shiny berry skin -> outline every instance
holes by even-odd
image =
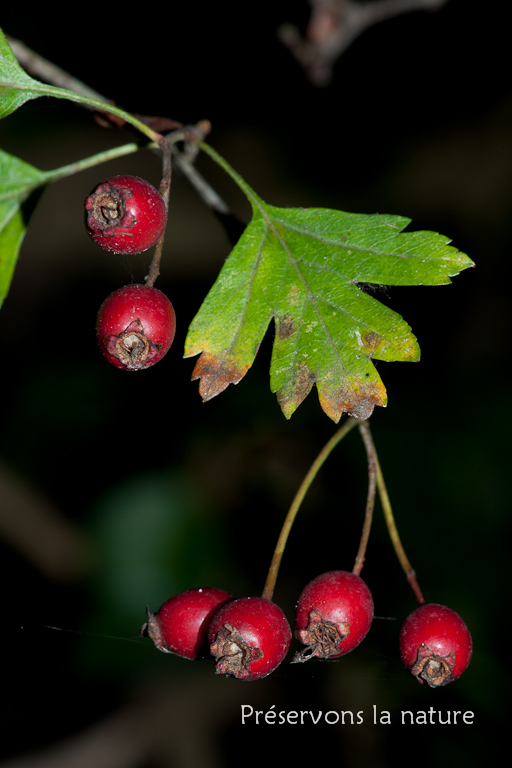
[[[162,359],[169,349],[174,338],[176,323],[175,313],[171,303],[164,293],[153,287],[139,284],[134,284],[118,289],[106,298],[98,312],[96,326],[96,335],[102,353],[112,365],[125,370],[140,370],[150,367]]]
[[[421,605],[409,614],[402,625],[399,635],[399,646],[402,663],[421,684],[425,683],[432,688],[443,686],[460,677],[469,665],[472,654],[472,640],[469,630],[460,616],[453,610],[443,605],[431,603]]]
[[[295,637],[307,646],[303,651],[296,653],[292,663],[304,662],[314,657],[323,658],[336,658],[346,654],[359,645],[366,636],[373,620],[374,608],[372,596],[365,582],[358,576],[350,572],[334,570],[321,574],[308,583],[301,594],[296,607]]]
[[[86,227],[89,235],[96,244],[105,250],[122,254],[131,254],[140,253],[155,245],[164,231],[167,221],[167,212],[163,199],[157,190],[150,183],[139,177],[133,176],[114,176],[104,181],[97,186],[85,201]]]
[[[172,597],[161,606],[158,612],[154,614],[147,608],[148,620],[141,629],[141,635],[150,637],[158,650],[175,654],[188,659],[194,659],[210,655],[206,639],[208,627],[211,619],[221,605],[232,599],[231,595],[226,591],[216,588],[198,588],[188,590]]]
[[[208,632],[211,654],[216,658],[216,673],[233,676],[241,680],[250,681],[265,677],[275,670],[283,660],[289,648],[291,640],[291,629],[283,612],[275,603],[261,597],[245,597],[226,603],[213,617]]]

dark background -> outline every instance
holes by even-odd
[[[420,686],[402,670],[397,653],[397,630],[414,603],[377,510],[363,574],[374,595],[377,618],[364,645],[339,662],[283,665],[268,679],[250,684],[214,676],[210,661],[194,663],[156,652],[150,641],[138,638],[147,603],[154,610],[173,593],[195,586],[219,586],[239,596],[260,593],[280,526],[302,476],[334,428],[312,394],[287,423],[267,385],[271,338],[265,342],[244,381],[203,405],[190,378],[194,361],[181,359],[186,330],[231,247],[223,227],[176,172],[160,286],[174,302],[179,325],[173,348],[157,367],[133,377],[108,366],[97,351],[94,330],[95,313],[106,295],[122,284],[143,280],[150,257],[113,258],[90,243],[83,229],[82,201],[93,186],[111,172],[140,174],[157,185],[161,168],[154,154],[139,153],[59,182],[46,191],[34,215],[0,319],[2,417],[0,432],[0,563],[3,584],[1,766],[201,766],[205,768],[277,761],[276,739],[285,761],[335,761],[345,767],[481,765],[492,753],[494,737],[505,718],[507,684],[510,385],[506,353],[510,327],[508,279],[512,202],[512,99],[506,3],[451,0],[437,13],[413,12],[371,27],[341,56],[327,88],[314,88],[276,38],[277,25],[290,21],[305,29],[308,3],[263,0],[256,4],[228,3],[130,10],[88,6],[70,20],[69,12],[1,10],[1,28],[132,112],[166,115],[188,123],[207,117],[214,127],[209,140],[268,203],[411,216],[414,228],[441,231],[477,263],[446,287],[391,288],[386,301],[410,323],[423,348],[420,364],[377,364],[389,394],[389,407],[376,411],[371,422],[401,535],[428,601],[448,604],[462,615],[473,633],[475,652],[470,668],[459,681],[435,692]],[[289,541],[274,597],[292,621],[297,596],[309,578],[332,568],[351,569],[357,548],[366,493],[366,461],[359,437],[353,432],[330,459],[308,495]],[[42,169],[57,167],[131,139],[130,134],[100,129],[86,112],[69,103],[38,98],[0,124],[0,147]],[[364,711],[364,725],[241,726],[241,705],[261,710]],[[400,710],[421,710],[474,711],[474,725],[401,727]],[[232,182],[204,156],[197,166],[245,221],[250,211]],[[373,707],[390,712],[392,725],[373,725]]]

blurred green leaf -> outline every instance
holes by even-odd
[[[177,473],[134,471],[133,476],[113,486],[98,500],[91,522],[92,534],[100,550],[99,567],[94,580],[99,589],[98,600],[105,601],[111,614],[113,608],[126,616],[135,615],[143,620],[146,603],[156,610],[160,603],[183,588],[214,584],[220,573],[225,577],[229,570],[228,556],[217,521],[185,479]]]
[[[40,194],[40,186],[44,183],[45,173],[0,149],[0,307],[8,292],[22,241],[28,226],[29,211],[30,205],[23,205],[28,201],[33,205],[35,204],[34,193]]]
[[[42,95],[39,91],[41,84],[29,76],[18,63],[1,29],[0,30],[0,119],[10,114],[27,101]]]

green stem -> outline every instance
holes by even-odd
[[[332,451],[345,436],[359,423],[357,419],[350,416],[325,445],[316,458],[302,482],[294,498],[284,521],[270,565],[262,596],[262,597],[271,601],[281,561],[286,545],[289,534],[298,511],[309,488],[324,463]]]
[[[136,128],[139,132],[146,136],[152,141],[158,142],[162,135],[153,130],[147,125],[129,113],[107,102],[77,93],[72,91],[41,83],[34,79],[33,82],[25,86],[17,85],[18,90],[27,90],[39,92],[46,96],[50,96],[56,98],[69,100],[83,105],[87,107],[120,117],[122,120]]]
[[[407,557],[399,536],[387,490],[368,422],[363,422],[360,427],[361,433],[365,435],[365,439],[368,443],[374,459],[376,471],[376,477],[377,485],[387,528],[396,554],[402,568],[419,604],[426,603],[417,580],[416,574]]]
[[[94,155],[64,166],[45,172],[38,186],[54,182],[66,177],[116,158],[124,156],[138,151],[142,149],[153,148],[158,148],[159,144],[156,142],[147,143],[142,145],[139,143],[133,142],[124,145],[106,150]]]
[[[248,199],[253,206],[258,207],[261,205],[262,201],[254,191],[234,169],[229,164],[224,158],[213,149],[210,145],[203,141],[197,141],[196,144],[199,148],[207,154],[231,177]]]

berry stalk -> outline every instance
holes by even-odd
[[[360,576],[364,563],[369,536],[372,523],[376,492],[376,459],[374,446],[369,431],[362,428],[360,423],[359,430],[367,453],[368,469],[368,490],[364,521],[359,547],[352,573],[357,576]],[[362,422],[368,427],[368,421]]]
[[[173,147],[177,142],[190,140],[191,136],[195,139],[199,138],[203,138],[210,129],[210,123],[207,121],[202,121],[198,125],[176,130],[166,136],[162,136],[157,144],[162,153],[162,178],[159,188],[159,192],[164,202],[167,214],[168,216],[169,206],[170,191],[172,172],[172,161]],[[165,229],[156,245],[148,274],[145,279],[145,284],[150,287],[153,287],[156,280],[160,273],[160,267],[165,237]]]
[[[358,420],[350,416],[325,445],[317,456],[303,480],[291,504],[282,527],[273,555],[262,595],[267,601],[272,599],[273,594],[282,557],[286,546],[287,540],[296,516],[310,486],[328,457],[333,450],[344,437],[358,424]]]
[[[415,595],[419,605],[425,604],[425,600],[422,593],[417,580],[416,574],[408,559],[400,539],[398,532],[384,478],[377,454],[368,422],[366,421],[360,424],[359,428],[366,448],[370,451],[372,459],[375,465],[376,475],[376,481],[382,506],[386,524],[395,552],[408,581]]]
[[[167,138],[162,138],[159,143],[160,148],[162,152],[162,162],[163,164],[162,177],[159,188],[159,192],[164,202],[166,211],[168,215],[172,169],[171,154],[171,141]],[[165,236],[165,228],[156,245],[148,274],[145,279],[145,284],[150,287],[153,287],[156,280],[160,273],[160,266]]]

